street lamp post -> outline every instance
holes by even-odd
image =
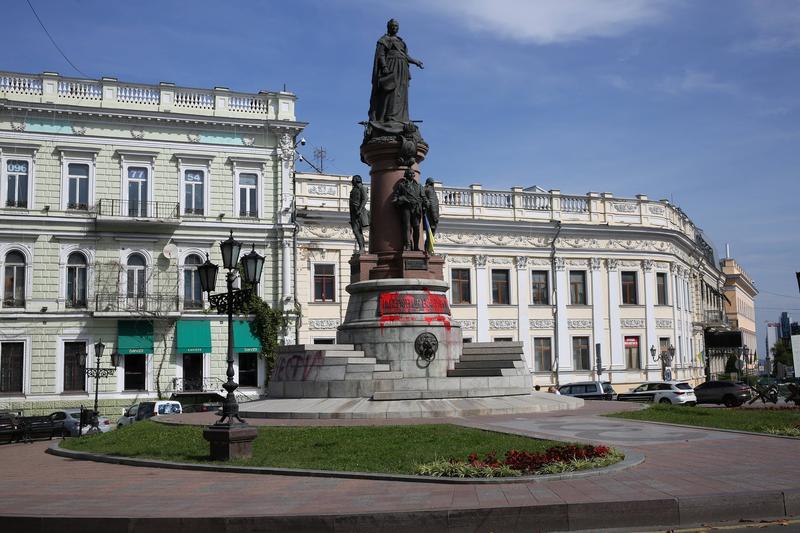
[[[96,364],[94,368],[85,368],[84,371],[87,377],[94,378],[94,400],[93,409],[94,413],[93,420],[93,424],[95,428],[98,421],[97,417],[99,414],[98,410],[99,390],[99,379],[113,376],[119,363],[119,353],[113,352],[110,356],[113,368],[101,368],[100,363],[105,349],[105,345],[101,338],[94,346],[94,351]],[[87,353],[82,353],[79,357],[79,361],[80,366],[85,367],[87,360]]]
[[[654,345],[651,345],[650,352],[652,360],[655,362],[661,361],[662,377],[663,381],[672,381],[672,363],[674,359],[675,352],[675,348],[672,344],[666,349],[657,354],[657,350]]]
[[[244,458],[252,456],[252,442],[256,437],[258,431],[246,424],[239,414],[239,407],[234,392],[239,386],[234,380],[233,357],[234,346],[233,313],[241,311],[252,293],[251,288],[234,289],[234,282],[238,275],[237,270],[242,244],[234,239],[232,229],[229,238],[220,244],[223,266],[226,270],[226,292],[212,295],[216,285],[216,279],[219,268],[207,258],[204,264],[198,267],[201,287],[203,291],[209,293],[210,306],[227,315],[227,326],[228,332],[226,381],[222,387],[228,392],[222,408],[222,416],[217,422],[204,430],[203,436],[210,444],[211,456],[213,460],[228,460],[232,458]],[[265,259],[255,252],[254,248],[242,257],[241,262],[244,280],[247,285],[254,286],[259,282]]]

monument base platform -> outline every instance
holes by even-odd
[[[493,416],[578,409],[583,406],[584,401],[578,398],[538,392],[513,396],[470,398],[458,398],[431,400],[411,400],[377,401],[368,398],[280,399],[268,399],[240,404],[240,414],[248,418],[299,419],[389,419],[412,418],[437,418],[475,416]]]

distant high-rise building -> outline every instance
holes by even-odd
[[[790,322],[791,324],[791,319],[787,312],[782,312],[780,318],[780,332],[779,336],[782,338],[787,339],[791,336],[791,329]]]

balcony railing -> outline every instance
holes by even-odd
[[[727,317],[723,310],[704,310],[704,317],[706,324],[727,324]]]
[[[170,202],[155,202],[109,199],[103,199],[98,201],[96,208],[96,212],[98,216],[119,216],[142,219],[142,218],[161,219],[175,219],[179,218],[179,204]]]
[[[173,84],[164,82],[157,85],[123,83],[114,78],[103,78],[99,80],[92,80],[64,77],[54,73],[44,73],[39,75],[8,72],[0,72],[0,98],[18,101],[52,104],[61,102],[65,105],[128,109],[139,108],[143,110],[241,118],[294,120],[294,95],[286,92],[237,93],[223,87],[211,89],[198,89],[177,87]]]
[[[130,296],[113,293],[109,294],[99,294],[95,295],[95,312],[128,313],[139,313],[146,314],[169,313],[179,311],[179,297],[175,295],[159,294],[138,295]]]
[[[666,200],[655,201],[642,194],[633,198],[618,198],[609,193],[590,192],[585,195],[564,195],[558,190],[544,191],[538,188],[525,189],[518,187],[507,190],[487,190],[478,185],[467,187],[447,187],[437,182],[435,189],[439,202],[440,216],[446,219],[474,219],[508,221],[542,221],[563,220],[572,223],[587,223],[631,226],[636,225],[671,229],[682,233],[694,241],[698,230],[682,210]],[[297,175],[297,205],[299,210],[314,210],[347,212],[349,208],[348,196],[350,189],[350,176],[324,176],[302,173]]]

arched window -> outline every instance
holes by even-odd
[[[202,258],[198,255],[192,254],[185,259],[184,266],[184,308],[189,309],[203,308],[202,292],[200,282],[199,273],[197,269],[203,262]]]
[[[128,257],[126,268],[127,282],[127,295],[128,299],[138,299],[146,297],[146,260],[141,254],[135,253]]]
[[[87,304],[87,262],[86,257],[81,253],[75,252],[69,255],[67,263],[66,282],[66,307],[71,308],[85,308]]]
[[[24,255],[18,251],[11,251],[6,254],[5,261],[3,307],[25,307],[26,264]]]

